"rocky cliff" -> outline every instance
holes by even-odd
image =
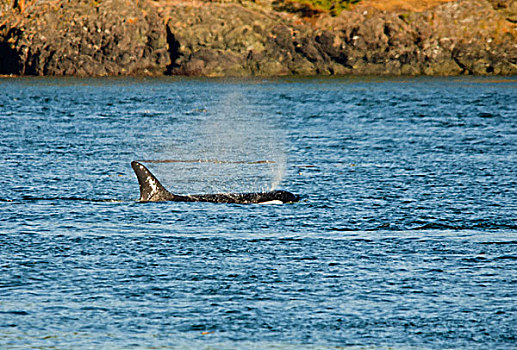
[[[0,74],[41,75],[63,75],[90,76],[140,74],[162,74],[169,61],[164,21],[146,1],[134,2],[115,0],[98,2],[85,0],[61,0],[57,1],[39,1],[27,2],[24,8],[14,7],[0,23]]]
[[[171,74],[213,76],[256,76],[356,74],[430,75],[487,74],[513,75],[517,73],[517,0],[478,0],[440,1],[438,5],[416,10],[401,7],[388,9],[376,6],[373,0],[361,2],[352,9],[343,11],[337,16],[286,0],[264,1],[221,1],[141,0],[137,1],[115,0],[95,1],[87,0],[19,1],[0,0],[0,74],[93,76],[140,74],[154,75]]]

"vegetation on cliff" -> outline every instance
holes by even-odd
[[[277,10],[301,14],[303,16],[308,17],[317,15],[326,12],[334,16],[339,15],[344,9],[350,9],[351,5],[359,2],[362,0],[275,0],[273,3],[273,7]]]
[[[428,75],[485,74],[500,74],[509,75],[517,73],[517,0],[386,0],[339,1],[327,0],[221,0],[217,1],[147,0],[59,0],[45,1],[0,0],[0,74],[43,75],[73,75],[86,76],[144,74],[150,75],[175,74],[213,76],[250,76],[357,74]]]

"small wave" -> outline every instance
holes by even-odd
[[[437,223],[433,222],[434,223],[427,223],[421,226],[416,227],[411,229],[416,230],[434,230],[432,229],[441,230],[457,230],[462,228],[459,226],[454,226],[441,223]]]
[[[493,118],[497,115],[495,115],[491,113],[485,112],[483,112],[479,114],[479,117],[482,118]]]
[[[113,202],[111,203],[127,202],[128,200],[106,199],[97,199],[78,197],[70,196],[72,197],[45,197],[27,196],[23,196],[21,200],[26,201],[72,201],[95,202],[101,202],[108,203]],[[14,202],[17,200],[4,200],[7,202]]]
[[[392,223],[385,223],[374,226],[367,227],[367,225],[339,226],[334,226],[329,228],[330,231],[341,232],[360,232],[389,231],[397,232],[402,231],[428,231],[437,230],[458,231],[481,230],[515,230],[516,226],[511,224],[503,223],[484,222],[482,223],[477,222],[473,223],[454,224],[439,222],[429,222],[427,223],[420,223],[416,227],[413,222],[408,224]]]
[[[517,245],[517,241],[516,241],[510,240],[512,241],[495,241],[481,242],[481,244],[488,245]]]
[[[24,316],[29,315],[29,313],[25,311],[22,311],[14,310],[12,311],[0,311],[0,314],[5,314],[16,315],[20,315]]]
[[[423,225],[412,228],[412,230],[476,230],[480,229],[491,230],[497,230],[506,229],[515,230],[517,227],[516,225],[504,223],[497,223],[486,221],[488,222],[476,222],[460,224],[450,224],[437,222],[433,222],[427,223]]]
[[[517,256],[505,255],[504,256],[500,256],[495,258],[495,260],[513,260],[511,261],[517,260]]]
[[[331,231],[346,232],[358,231],[358,229],[349,228],[343,227],[334,227],[330,228]]]

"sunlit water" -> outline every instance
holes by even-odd
[[[516,78],[370,79],[191,80],[172,79],[0,79],[0,349],[386,349],[515,349],[517,341],[517,84]],[[168,161],[146,163],[167,188],[176,194],[284,189],[303,196],[300,203],[284,205],[247,205],[196,203],[138,203],[138,184],[130,166],[132,160]]]

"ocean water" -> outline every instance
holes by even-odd
[[[219,79],[98,79],[8,78],[0,80],[0,349],[505,349],[517,349],[517,82],[516,78],[356,78],[223,80]],[[170,191],[177,194],[261,191],[284,189],[303,196],[299,203],[280,205],[254,205],[195,203],[138,203],[139,187],[129,163],[133,160],[142,160]]]

